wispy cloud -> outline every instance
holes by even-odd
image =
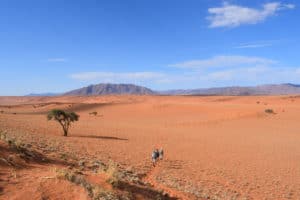
[[[192,71],[188,72],[184,70],[180,73],[176,73],[164,72],[160,73],[152,72],[135,72],[125,73],[103,72],[90,72],[75,74],[71,75],[71,78],[89,83],[132,83],[147,86],[154,89],[169,89],[192,88],[197,88],[221,86],[236,85],[252,85],[272,83],[284,83],[293,82],[297,83],[300,78],[300,67],[275,67],[272,65],[262,66],[254,66],[223,69],[218,69],[214,71],[205,70],[203,71]]]
[[[287,9],[294,9],[296,5],[292,4],[284,4],[280,2],[272,2],[263,4],[261,9],[246,7],[235,5],[226,2],[220,7],[208,8],[208,13],[210,14],[207,18],[210,23],[209,27],[213,28],[222,27],[236,27],[245,24],[256,24],[263,21],[269,17],[275,15],[279,11]]]
[[[49,62],[67,62],[67,59],[65,58],[50,58],[46,60]]]
[[[162,80],[165,78],[165,74],[156,72],[130,72],[126,73],[106,72],[82,72],[84,73],[79,73],[71,74],[70,77],[77,80],[83,81],[87,81],[98,80],[104,82],[128,82],[154,80],[158,80],[156,81]]]
[[[254,48],[261,48],[271,46],[273,45],[270,43],[263,43],[265,44],[261,43],[254,43],[250,44],[251,43],[247,44],[242,44],[238,46],[234,47],[238,49]]]
[[[192,60],[174,64],[168,66],[180,68],[201,69],[205,68],[228,67],[246,66],[253,65],[262,65],[273,64],[277,62],[274,60],[263,58],[257,57],[239,56],[235,55],[231,56],[226,56],[223,55],[219,56],[215,56],[211,58],[207,59],[197,60]]]
[[[214,72],[209,73],[204,76],[203,81],[209,82],[212,81],[219,83],[222,85],[237,85],[244,84],[251,85],[271,83],[283,83],[298,82],[300,75],[300,68],[294,67],[284,67],[262,66],[258,66],[254,67],[251,67],[231,69]]]
[[[246,43],[241,43],[237,45],[234,47],[233,48],[241,49],[248,48],[259,48],[270,47],[270,46],[283,44],[288,42],[292,42],[294,40],[288,39],[276,39],[272,40],[266,40],[254,41]]]

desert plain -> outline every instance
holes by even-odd
[[[120,168],[132,171],[140,176],[141,180],[158,190],[165,191],[175,199],[300,199],[300,96],[149,96],[117,95],[115,96],[72,96],[50,97],[0,97],[0,131],[10,137],[27,144],[36,151],[51,158],[58,157],[68,161],[73,156],[76,161],[88,162],[94,160],[99,160],[104,163],[115,162]],[[35,163],[25,168],[14,168],[0,161],[0,199],[88,199],[84,191],[80,186],[58,179],[52,180],[53,168],[60,164],[52,162]],[[61,128],[57,122],[47,120],[46,116],[48,111],[55,108],[73,111],[80,115],[79,121],[73,124],[67,137],[63,137]],[[153,149],[162,147],[165,152],[165,158],[154,168],[151,162],[151,153]],[[2,143],[0,155],[6,162],[10,153],[6,144]],[[145,199],[141,194],[133,198],[140,199]],[[274,112],[268,113],[265,109],[270,109]]]

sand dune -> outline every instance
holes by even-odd
[[[300,99],[292,96],[262,96],[240,97],[216,96],[210,97],[184,96],[132,96],[66,97],[0,97],[0,125],[1,129],[20,136],[24,140],[51,146],[57,143],[63,143],[62,150],[77,154],[84,158],[95,158],[105,161],[114,160],[125,168],[129,167],[141,175],[152,175],[148,180],[162,189],[178,191],[174,193],[184,198],[185,194],[190,199],[204,198],[217,199],[300,199],[300,193],[300,127],[299,123],[300,107]],[[59,125],[46,120],[45,113],[52,108],[62,108],[80,113],[80,121],[72,126],[69,137],[63,138]],[[166,151],[166,159],[160,163],[155,172],[151,171],[150,155],[153,148],[162,146]],[[276,114],[265,113],[265,109],[273,109]],[[98,116],[89,115],[94,111],[98,111]]]

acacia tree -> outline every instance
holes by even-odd
[[[62,110],[56,109],[54,109],[48,112],[47,118],[48,120],[52,120],[52,119],[56,121],[62,126],[64,134],[64,136],[67,136],[69,128],[71,125],[71,123],[79,120],[79,115],[74,112],[66,112]]]

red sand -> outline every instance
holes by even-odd
[[[258,96],[250,97],[191,97],[147,96],[105,96],[97,97],[0,97],[0,110],[4,111],[0,116],[0,128],[24,134],[23,138],[29,141],[35,140],[37,143],[46,141],[46,145],[59,143],[65,151],[73,152],[83,158],[88,157],[106,161],[113,160],[142,174],[151,175],[149,182],[162,189],[176,191],[185,195],[192,194],[198,198],[223,199],[300,199],[300,126],[299,122],[300,110],[300,99],[296,97],[281,96],[271,97]],[[73,125],[67,138],[62,136],[61,127],[55,122],[47,122],[45,113],[52,108],[65,108],[78,112],[81,120]],[[165,149],[166,158],[153,173],[150,158],[152,149],[161,146]],[[268,114],[264,112],[268,108],[273,109],[277,114]],[[98,111],[98,116],[89,115],[94,111]]]

